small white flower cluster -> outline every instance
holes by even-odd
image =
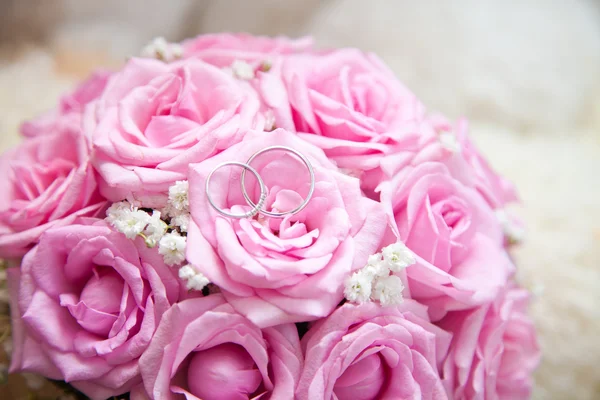
[[[169,43],[165,38],[161,37],[157,37],[144,47],[141,52],[141,56],[147,58],[155,58],[166,62],[170,62],[183,57],[184,52],[183,48],[180,44],[174,43]]]
[[[441,146],[452,153],[457,153],[461,152],[461,146],[455,135],[451,132],[447,131],[443,131],[439,133],[438,138]]]
[[[513,221],[511,219],[504,209],[496,209],[495,212],[497,220],[499,221],[502,227],[504,234],[510,243],[519,243],[523,241],[525,234],[524,229],[517,224]]]
[[[138,236],[144,238],[146,245],[151,248],[159,246],[159,252],[164,258],[165,263],[171,266],[180,264],[185,260],[186,238],[175,231],[168,233],[169,225],[161,218],[165,215],[159,211],[154,210],[151,215],[145,211],[139,209],[126,201],[115,203],[107,210],[107,216],[106,220],[129,239],[134,239]]]
[[[201,273],[196,271],[191,265],[185,265],[179,269],[179,277],[187,282],[186,285],[188,290],[194,290],[201,291],[210,283],[208,279]]]
[[[373,301],[379,301],[382,306],[391,306],[399,304],[403,301],[402,293],[404,286],[400,278],[394,274],[411,265],[416,262],[415,257],[403,243],[399,241],[382,249],[382,252],[370,256],[366,266],[360,270],[354,273],[346,279],[344,293],[347,300],[356,303],[363,303]]]
[[[138,235],[144,238],[148,247],[154,247],[161,239],[166,232],[168,228],[167,224],[161,219],[161,213],[154,210],[152,215],[142,210],[140,210],[127,201],[112,204],[106,213],[107,217],[106,220],[129,239],[135,239]]]
[[[240,60],[236,60],[231,64],[230,69],[234,77],[243,80],[251,80],[255,78],[255,72],[253,66],[248,63],[244,61]]]
[[[187,243],[187,238],[174,231],[175,232],[168,233],[161,238],[159,242],[158,252],[163,256],[165,264],[172,266],[182,264],[185,260],[185,254]]]
[[[163,256],[165,264],[172,266],[181,266],[179,273],[180,278],[187,281],[187,287],[191,290],[202,290],[209,282],[205,276],[197,272],[190,265],[184,265],[186,260],[187,232],[190,219],[189,204],[189,185],[187,181],[178,181],[169,188],[168,203],[162,212],[153,209],[151,216],[148,212],[139,209],[126,201],[115,203],[107,210],[107,221],[130,239],[134,239],[139,236],[144,238],[146,245],[151,248],[158,246],[158,253]]]
[[[188,191],[189,193],[189,185],[188,181],[178,181],[169,188],[169,198],[167,207],[162,212],[172,220],[170,222],[172,226],[178,227],[181,232],[187,232],[190,219]]]

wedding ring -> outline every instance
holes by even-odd
[[[219,213],[224,216],[235,219],[251,218],[260,212],[266,200],[267,194],[267,189],[262,178],[254,168],[245,163],[233,161],[231,161],[220,164],[212,170],[206,180],[205,189],[207,198],[211,206]],[[241,180],[242,180],[242,187],[244,187],[243,183],[245,175],[245,171],[248,170],[256,177],[260,187],[260,197],[258,203],[256,204],[251,201],[244,191],[244,196],[248,203],[254,209],[242,214],[236,214],[225,211],[216,205],[210,194],[210,182],[213,175],[217,170],[230,165],[235,166],[239,166],[243,168]]]
[[[267,216],[275,218],[282,218],[288,215],[293,215],[298,213],[306,207],[311,199],[315,189],[315,176],[313,167],[307,158],[297,151],[285,146],[271,146],[257,152],[246,161],[246,165],[250,168],[243,169],[241,177],[241,186],[244,197],[250,206],[259,208],[258,213]],[[271,151],[282,151],[292,153],[304,163],[309,172],[311,181],[309,191],[302,203],[292,210],[285,212],[277,212],[267,211],[262,209],[264,202],[256,204],[250,199],[245,186],[245,175],[246,169],[253,171],[250,166],[251,162],[257,158],[258,156]],[[258,173],[254,172],[255,175],[258,179]],[[262,186],[261,188],[261,195],[262,193]]]

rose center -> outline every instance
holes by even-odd
[[[451,198],[438,202],[432,206],[433,211],[439,215],[440,215],[445,224],[451,231],[454,238],[465,232],[470,224],[469,213],[467,206],[461,199],[455,198]]]
[[[119,313],[122,294],[124,287],[124,282],[121,276],[113,270],[103,270],[103,268],[98,268],[94,272],[94,274],[88,281],[81,292],[80,299],[83,302],[90,308],[104,313],[116,315]]]
[[[243,398],[250,398],[259,388],[263,378],[253,359],[243,347],[232,343],[226,343],[209,349],[196,352],[191,358],[188,368],[188,374],[187,379],[189,390],[192,394],[202,399],[209,400]]]
[[[389,102],[382,100],[387,98],[388,89],[374,79],[368,74],[358,74],[354,79],[351,92],[352,92],[353,108],[354,110],[363,114],[364,115],[379,121],[385,122],[386,111],[389,106]]]
[[[76,165],[68,160],[57,159],[50,162],[32,166],[17,166],[13,167],[18,178],[15,182],[15,186],[20,193],[20,198],[26,200],[32,200],[37,198],[49,188],[53,184],[58,187]]]
[[[339,400],[370,400],[380,398],[381,393],[385,385],[386,377],[386,366],[379,352],[378,352],[365,357],[349,366],[337,380],[334,387],[334,392]]]

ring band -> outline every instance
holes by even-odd
[[[245,163],[234,161],[230,161],[220,164],[212,170],[206,180],[205,189],[207,198],[211,206],[219,213],[224,216],[236,219],[241,219],[253,217],[260,212],[266,200],[267,194],[267,189],[262,178],[254,168]],[[260,186],[261,193],[260,198],[257,204],[254,204],[244,191],[244,196],[249,204],[254,208],[248,212],[241,214],[236,214],[225,211],[217,206],[211,197],[209,188],[211,179],[214,173],[218,170],[229,165],[241,166],[243,169],[241,180],[242,180],[242,187],[244,187],[244,183],[245,171],[248,170],[255,176]]]
[[[305,208],[311,199],[315,189],[315,177],[313,167],[307,158],[297,151],[285,146],[271,146],[257,152],[247,160],[245,165],[248,167],[242,171],[241,180],[241,186],[244,197],[249,205],[254,207],[258,207],[259,209],[258,213],[275,218],[282,218],[288,215],[292,215],[296,214]],[[276,151],[278,150],[288,152],[295,155],[304,163],[308,170],[310,175],[311,183],[308,195],[300,205],[293,210],[281,213],[263,210],[264,201],[260,204],[256,204],[250,199],[245,186],[245,173],[247,169],[254,173],[257,178],[259,177],[258,173],[250,167],[251,162],[259,155],[272,151]],[[261,188],[261,195],[262,193],[262,186]]]

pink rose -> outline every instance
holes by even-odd
[[[234,308],[259,326],[264,327],[289,322],[307,321],[327,316],[343,298],[343,280],[353,271],[364,266],[369,255],[377,251],[386,225],[385,217],[379,203],[368,199],[361,194],[358,181],[339,172],[318,148],[309,144],[290,133],[280,129],[269,133],[256,132],[249,134],[243,142],[204,162],[191,166],[189,178],[191,222],[188,235],[188,260],[221,289]],[[235,220],[219,215],[208,203],[204,186],[208,175],[219,164],[226,161],[246,161],[256,152],[272,145],[282,145],[296,150],[308,158],[314,167],[316,181],[314,194],[307,207],[298,214],[281,219],[265,218]],[[306,166],[295,157],[283,152],[270,152],[260,156],[253,164],[270,190],[264,209],[284,212],[295,208],[307,196],[310,181]],[[240,186],[240,168],[222,170],[213,176],[210,189],[218,206],[236,213],[247,210]],[[247,178],[247,188],[255,200],[260,193],[254,179]]]
[[[94,164],[101,176],[101,193],[112,201],[135,198],[148,207],[159,207],[163,205],[168,187],[177,181],[186,179],[188,164],[201,161],[214,155],[240,141],[247,130],[255,127],[262,130],[264,119],[259,113],[260,102],[256,94],[247,83],[236,79],[222,70],[198,60],[186,60],[168,64],[156,60],[132,59],[123,70],[111,78],[103,95],[97,102],[95,116],[97,125],[93,133],[95,149]]]
[[[444,117],[437,115],[426,118],[420,123],[418,132],[406,135],[394,153],[387,156],[381,161],[381,168],[383,172],[383,180],[390,179],[409,166],[416,166],[422,163],[432,161],[440,162],[446,165],[454,178],[469,186],[473,186],[493,209],[502,207],[506,204],[518,200],[515,188],[511,183],[496,173],[491,167],[468,136],[468,121],[464,118],[459,120],[454,124]],[[450,139],[452,143],[443,143],[445,139]]]
[[[302,355],[296,325],[290,324],[261,330],[235,311],[220,294],[187,300],[174,305],[164,316],[148,349],[139,361],[146,390],[151,399],[167,400],[185,398],[189,400],[224,400],[269,398],[273,400],[287,400],[292,398],[302,366]]]
[[[89,148],[87,140],[81,135],[80,130],[63,127],[62,128],[41,134],[25,141],[16,148],[4,154],[0,159],[0,174],[3,178],[0,184],[0,257],[20,257],[26,253],[29,248],[37,242],[41,234],[51,227],[69,225],[79,216],[91,216],[96,214],[105,206],[105,202],[99,195],[94,171],[89,162]]]
[[[532,384],[531,374],[539,362],[540,354],[534,326],[527,313],[529,294],[524,290],[512,286],[501,292],[493,302],[481,306],[473,310],[449,313],[438,325],[454,334],[448,357],[444,363],[443,372],[446,387],[456,400],[486,400],[490,399],[509,400],[530,399]]]
[[[381,185],[381,201],[390,217],[390,221],[394,235],[402,240],[417,256],[417,264],[406,269],[411,297],[428,306],[431,319],[437,322],[447,311],[465,309],[491,301],[506,283],[514,268],[503,247],[503,233],[494,213],[475,188],[467,186],[453,178],[447,167],[441,163],[427,162],[414,167],[404,169],[391,180]]]
[[[512,183],[497,174],[482,155],[475,145],[470,139],[468,134],[469,130],[467,119],[460,119],[453,128],[452,125],[443,125],[443,119],[437,127],[439,129],[449,130],[454,132],[461,147],[461,153],[473,169],[476,177],[475,184],[476,188],[492,208],[502,207],[506,204],[518,200],[518,196],[515,188]]]
[[[81,133],[81,119],[87,104],[98,98],[104,89],[108,80],[110,73],[106,71],[97,71],[77,87],[70,93],[61,98],[59,107],[55,110],[49,112],[34,120],[23,123],[21,127],[21,134],[26,137],[34,137],[40,135],[48,134],[58,130],[63,130],[67,127]]]
[[[398,307],[382,307],[373,303],[365,303],[361,305],[345,304],[310,329],[301,342],[305,357],[305,365],[295,395],[298,400],[324,400],[337,399],[341,400],[408,399],[447,399],[438,370],[447,353],[451,336],[429,322],[425,307],[408,299]]]
[[[72,92],[61,98],[60,105],[60,109],[62,113],[73,112],[83,112],[85,107],[91,102],[99,97],[103,92],[111,75],[110,71],[104,71],[100,70],[95,72],[86,80],[82,83]]]
[[[298,132],[302,138],[323,149],[328,157],[336,162],[338,166],[360,177],[364,188],[370,190],[375,188],[372,176],[380,176],[379,163],[382,157],[393,152],[406,133],[416,131],[418,121],[422,118],[424,109],[415,96],[398,81],[393,74],[376,56],[351,49],[345,49],[317,55],[300,55],[288,57],[284,62],[281,73],[288,100],[277,85],[273,82],[260,88],[266,103],[274,109],[277,126]]]
[[[246,34],[236,34],[221,33],[205,35],[183,42],[184,57],[199,59],[205,62],[225,69],[234,75],[242,75],[261,97],[261,111],[268,117],[265,130],[273,130],[277,123],[279,112],[278,110],[288,108],[288,100],[285,88],[281,79],[281,68],[284,60],[292,54],[309,52],[312,48],[312,38],[307,37],[295,40],[284,37],[259,37]],[[283,114],[288,115],[290,110],[285,110]]]
[[[131,241],[121,234],[113,231],[101,220],[81,220],[76,224],[47,231],[36,246],[24,258],[20,272],[15,269],[11,274],[11,303],[14,334],[14,349],[11,368],[13,372],[25,371],[38,373],[53,379],[64,380],[94,399],[102,399],[127,392],[140,381],[138,359],[147,347],[163,313],[184,293],[176,276],[165,264],[156,249],[148,249],[142,240]]]
[[[198,58],[208,63],[221,67],[230,67],[234,61],[243,61],[249,63],[255,70],[272,63],[274,58],[285,55],[309,50],[312,46],[312,39],[308,37],[294,40],[283,37],[275,37],[275,38],[255,36],[244,34],[219,33],[215,34],[201,35],[196,38],[184,41],[182,44],[184,48],[184,58]]]

